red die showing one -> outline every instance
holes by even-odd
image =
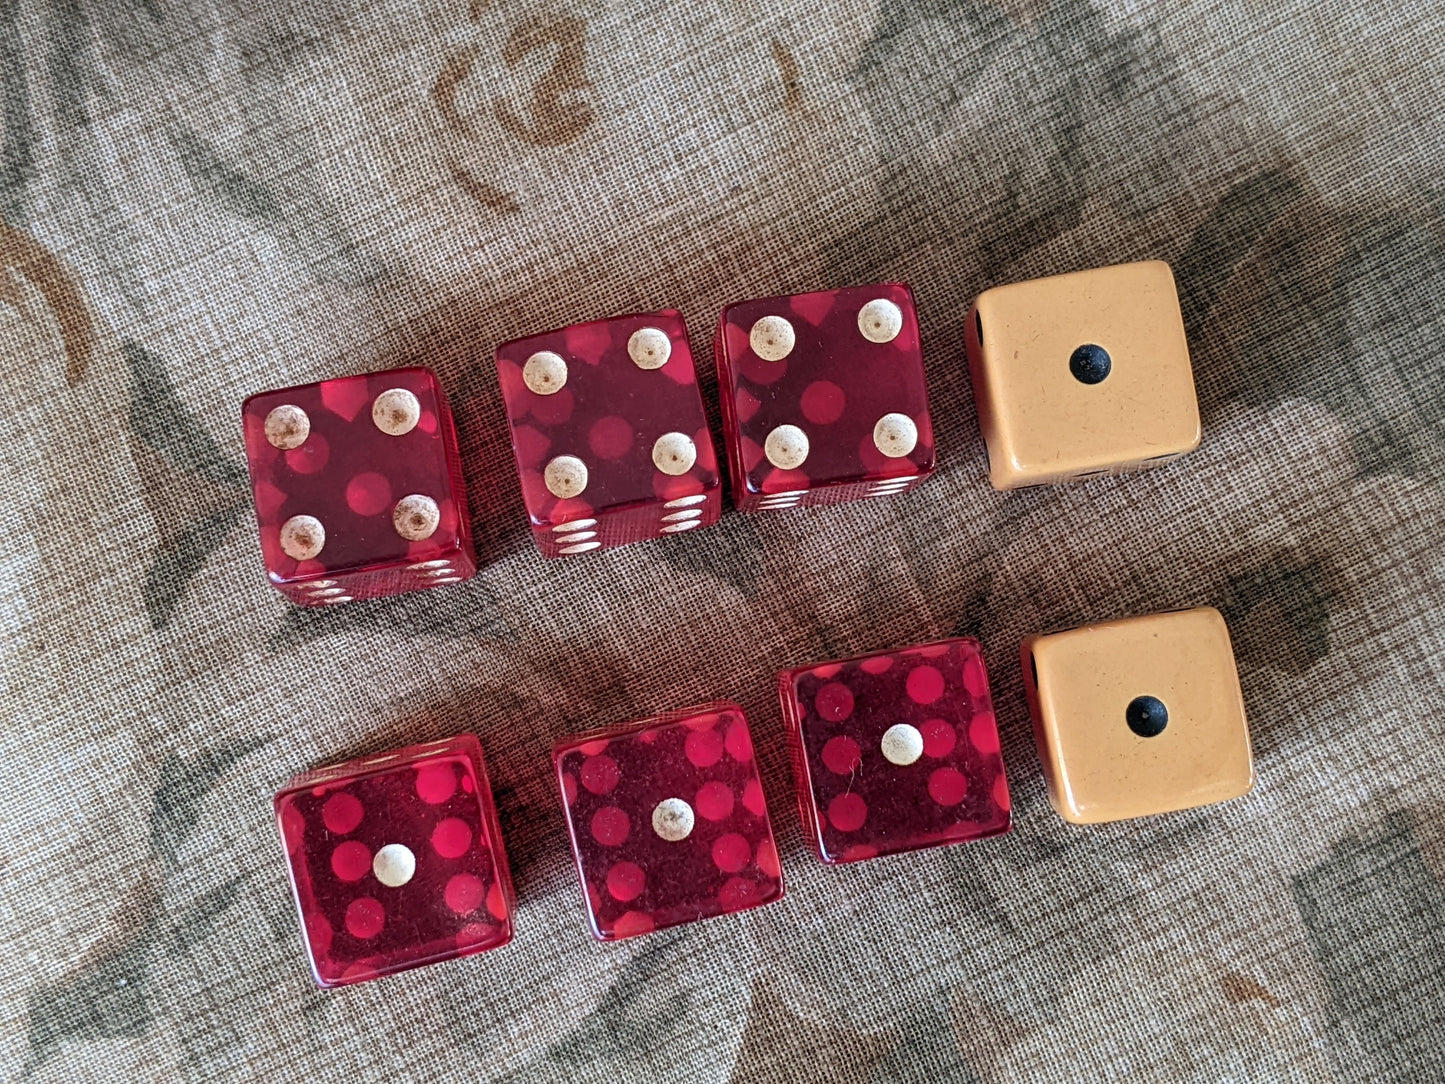
[[[715,452],[698,389],[684,322],[677,311],[667,310],[595,321],[508,342],[497,348],[496,358],[525,503],[537,545],[546,557],[566,556],[713,525],[721,513],[721,489]]]
[[[824,862],[838,863],[1006,833],[1011,827],[1010,799],[984,662],[976,640],[956,639],[929,645],[867,655],[845,661],[803,667],[779,675],[780,698],[789,729],[802,819]]]
[[[481,748],[475,736],[461,735],[298,775],[279,792],[274,801],[312,974],[320,987],[340,986],[505,945],[512,938],[513,889]]]
[[[911,489],[934,470],[935,450],[918,326],[911,291],[903,284],[883,284],[740,302],[724,309],[714,344],[735,504],[743,511],[835,503],[867,496],[883,496]]]
[[[255,394],[243,403],[244,436],[265,566],[272,584],[300,605],[333,605],[357,598],[396,594],[470,578],[476,567],[456,436],[448,404],[433,373],[425,368],[404,368]]]
[[[568,827],[594,936],[606,942],[704,918],[750,909],[781,898],[784,890],[775,842],[743,712],[736,705],[719,703],[648,719],[617,729],[568,739],[554,746],[553,758],[564,797]]]

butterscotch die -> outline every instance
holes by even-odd
[[[1196,807],[1247,794],[1254,784],[1253,760],[1239,680],[1227,627],[1218,610],[1205,607],[1126,619],[1025,639],[1022,648],[1024,678],[1051,803],[1064,820],[1076,823],[1101,823]]]
[[[1196,448],[1200,439],[1200,417],[1179,302],[1171,269],[1165,262],[1149,261],[1083,271],[992,288],[980,295],[966,324],[965,339],[980,426],[986,443],[993,487],[1005,490],[1160,465]]]

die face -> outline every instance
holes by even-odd
[[[911,290],[896,282],[740,302],[725,308],[714,343],[735,502],[743,510],[782,508],[900,492],[918,483],[935,468],[935,449],[918,325]]]
[[[696,920],[750,909],[780,899],[784,890],[775,841],[744,715],[735,704],[715,704],[561,742],[554,748],[554,760],[592,932],[599,940],[610,941]]]
[[[1025,681],[1052,805],[1067,820],[1077,823],[1106,822],[1207,805],[1243,795],[1254,786],[1253,760],[1241,692],[1227,627],[1217,610],[1201,608],[1122,620],[1028,639],[1023,646]]]
[[[299,604],[320,605],[441,585],[469,577],[476,569],[456,438],[450,411],[433,373],[423,368],[404,368],[260,393],[243,403],[243,429],[264,561],[271,582]]]
[[[796,669],[779,675],[779,693],[789,730],[802,821],[824,862],[839,863],[1004,834],[1011,828],[1011,804],[985,666],[977,641],[958,639]]]
[[[1120,265],[1002,286],[981,294],[966,324],[965,336],[980,424],[988,449],[992,485],[1005,489],[1162,464],[1197,447],[1200,439],[1200,419],[1182,317],[1172,272],[1166,263],[1155,261]]]
[[[524,500],[539,548],[548,557],[566,556],[690,530],[716,522],[721,510],[721,487],[716,455],[697,385],[685,324],[677,311],[666,310],[590,322],[508,342],[497,348],[496,359]]]
[[[499,947],[511,940],[513,895],[506,857],[479,744],[468,735],[406,749],[298,776],[277,795],[274,803],[313,977],[323,988],[352,984],[410,968]]]

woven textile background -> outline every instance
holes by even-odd
[[[0,4],[0,464],[0,643],[5,721],[0,808],[0,1077],[31,1080],[961,1081],[1439,1081],[1445,1078],[1445,289],[1445,10],[1440,3],[1149,3],[1144,0],[745,0],[664,7],[599,0],[9,0]],[[600,315],[676,305],[706,360],[715,316],[729,300],[889,278],[912,282],[919,300],[942,464],[938,476],[907,497],[778,515],[726,516],[717,528],[564,562],[543,562],[526,532],[490,351],[502,339]],[[298,769],[471,729],[488,751],[520,898],[517,939],[503,950],[325,994],[307,978],[269,798]],[[465,585],[323,612],[296,610],[265,584],[242,457],[239,400],[261,389],[417,362],[437,368],[456,408],[484,571]],[[960,343],[968,301],[987,285],[1156,256],[1175,265],[1197,373],[1206,437],[1197,454],[1150,474],[1002,495],[989,489]],[[778,668],[960,633],[978,635],[990,659],[1017,820],[1009,837],[840,868],[823,867],[802,842],[772,679]],[[714,698],[736,698],[750,713],[789,885],[784,902],[606,947],[587,936],[547,752],[557,736]],[[1048,808],[1022,694],[1016,647],[1029,631],[1192,604],[1215,604],[1231,623],[1258,757],[1257,790],[1225,806],[1102,827],[1069,827]]]

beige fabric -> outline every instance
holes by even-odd
[[[1119,0],[657,5],[470,0],[277,3],[21,0],[0,6],[0,311],[4,780],[0,811],[0,1075],[37,1081],[206,1079],[618,1081],[1432,1081],[1445,1077],[1445,835],[1442,736],[1445,197],[1438,3],[1153,4]],[[919,298],[943,469],[924,487],[889,500],[751,518],[575,561],[544,563],[526,535],[490,354],[494,343],[550,326],[645,307],[680,307],[704,359],[715,315],[731,299],[885,278],[910,281]],[[464,730],[479,733],[491,760],[521,900],[516,941],[504,950],[329,994],[307,980],[269,805],[274,788],[300,768]],[[437,368],[458,412],[484,572],[466,585],[318,614],[293,609],[264,583],[241,459],[239,400],[264,388],[413,362]],[[1027,277],[1146,257],[1175,266],[1197,374],[1206,435],[1198,453],[1150,474],[1008,495],[990,490],[965,374],[962,319],[981,288]],[[771,678],[779,668],[958,632],[980,635],[991,665],[1018,823],[1009,837],[833,870],[804,851]],[[740,700],[752,719],[789,885],[785,901],[749,914],[604,947],[587,937],[546,752],[556,736],[720,696]],[[1016,665],[1020,637],[1045,628],[1198,603],[1218,606],[1231,624],[1256,743],[1258,790],[1224,807],[1096,828],[1066,826],[1047,807]]]

